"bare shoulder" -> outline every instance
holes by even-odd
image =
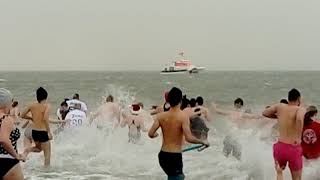
[[[186,113],[182,111],[178,113],[178,119],[182,122],[184,122],[187,118],[188,120],[188,117]]]
[[[305,114],[306,112],[306,108],[304,107],[298,107],[298,109],[297,113],[301,114]]]
[[[166,112],[162,112],[157,114],[156,113],[155,118],[160,121],[162,119],[164,119],[167,114]]]
[[[45,106],[47,110],[50,110],[51,109],[51,105],[48,103],[46,103]]]

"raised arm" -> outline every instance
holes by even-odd
[[[226,116],[229,116],[233,113],[231,111],[220,109],[218,109],[216,104],[214,103],[212,103],[212,110],[218,114]]]
[[[277,108],[279,104],[274,104],[276,105],[273,105],[267,108],[263,111],[262,115],[268,118],[276,119],[277,117]]]
[[[188,117],[184,115],[182,125],[184,135],[187,142],[195,144],[203,144],[207,146],[209,146],[209,144],[205,141],[203,141],[193,136],[190,129],[190,121]]]
[[[154,120],[154,122],[150,129],[148,133],[148,136],[151,138],[156,138],[156,137],[160,135],[157,133],[157,129],[158,130],[160,126],[160,123],[157,115]]]

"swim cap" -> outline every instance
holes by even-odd
[[[11,92],[4,88],[0,88],[0,108],[3,108],[11,104],[12,102],[12,96]]]
[[[131,108],[130,110],[132,114],[139,114],[141,111],[140,105],[138,104],[133,104],[132,103]]]

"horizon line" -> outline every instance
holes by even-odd
[[[160,73],[162,71],[154,70],[86,70],[80,69],[78,70],[0,70],[0,74],[2,72],[158,72]],[[316,70],[294,69],[287,69],[271,70],[265,69],[267,70],[262,69],[254,70],[238,69],[240,70],[230,69],[220,69],[218,70],[206,70],[200,73],[201,74],[207,72],[315,72],[320,71],[320,69]]]

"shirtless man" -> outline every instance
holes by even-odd
[[[115,103],[112,95],[109,95],[106,99],[106,103],[100,106],[96,112],[94,113],[93,114],[91,118],[91,124],[95,118],[97,122],[96,122],[98,127],[103,127],[105,123],[105,122],[102,121],[105,120],[105,119],[113,122],[117,126],[120,122],[121,115],[120,108],[119,104]]]
[[[234,131],[234,127],[229,127],[229,131],[227,132],[227,136],[224,138],[223,143],[223,152],[226,157],[229,157],[231,153],[236,159],[240,160],[241,158],[242,147],[237,138],[237,136]],[[234,110],[229,110],[231,111],[218,109],[215,104],[212,104],[213,110],[215,112],[220,115],[229,116],[232,122],[235,123],[236,127],[240,126],[242,124],[240,120],[246,116],[250,116],[245,113],[244,113],[242,109],[244,104],[243,100],[241,98],[237,98],[234,102]]]
[[[32,126],[32,139],[33,139],[35,143],[35,147],[26,148],[23,154],[24,158],[28,157],[26,156],[31,152],[38,152],[38,153],[42,151],[44,152],[44,165],[46,166],[50,166],[51,146],[50,139],[51,141],[52,137],[51,131],[49,125],[49,105],[47,102],[47,98],[48,94],[47,92],[44,88],[40,87],[41,88],[38,88],[36,92],[37,102],[31,103],[31,104],[27,106],[26,110],[22,113],[21,117],[27,119],[31,120],[33,121]],[[31,117],[27,115],[30,111],[32,116],[33,117]]]
[[[146,132],[148,131],[146,127],[145,126],[145,120],[146,120],[144,116],[141,108],[139,104],[133,104],[132,103],[130,111],[132,113],[128,115],[125,115],[122,122],[121,123],[121,127],[124,127],[126,124],[128,127],[128,131],[129,143],[133,143],[135,144],[139,142],[141,138],[141,131]]]
[[[279,164],[282,169],[285,169],[287,163],[289,163],[289,166],[293,180],[300,180],[301,178],[303,165],[302,160],[302,149],[300,144],[303,126],[304,117],[306,110],[303,108],[299,107],[301,102],[301,96],[299,91],[295,89],[291,89],[288,94],[288,105],[282,103],[276,104],[268,108],[263,112],[263,116],[270,118],[278,119],[279,127],[279,136],[278,141],[273,147],[273,153],[275,162]]]
[[[170,90],[168,97],[168,101],[170,105],[170,110],[166,112],[159,113],[156,117],[152,126],[148,134],[150,138],[154,138],[160,135],[156,131],[161,128],[163,136],[163,141],[161,150],[158,156],[160,165],[168,177],[168,180],[174,179],[175,180],[183,180],[184,178],[183,170],[182,153],[182,141],[184,136],[187,142],[198,144],[202,144],[209,147],[208,141],[195,138],[191,133],[190,126],[190,122],[188,117],[180,108],[182,97],[182,93],[180,89],[175,87]]]

